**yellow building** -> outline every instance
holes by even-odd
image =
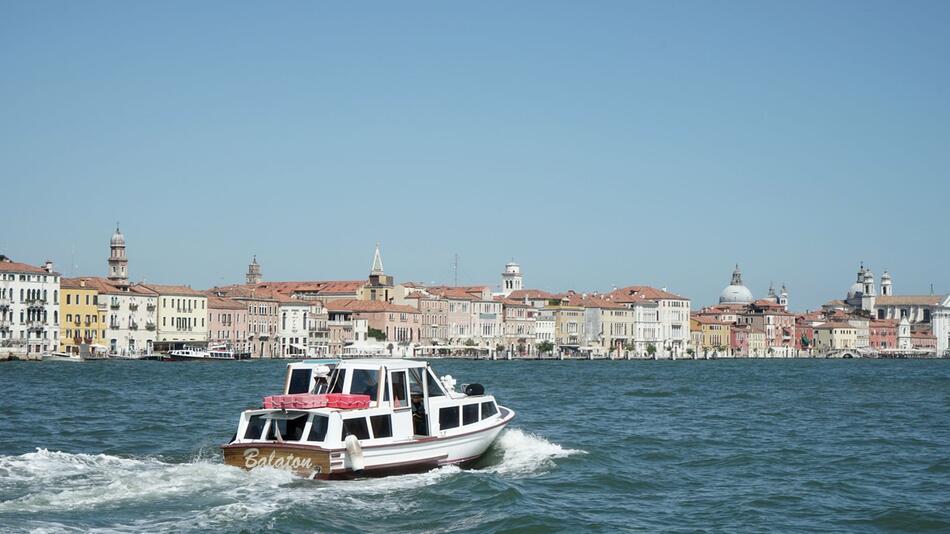
[[[840,323],[830,322],[814,327],[814,343],[816,348],[820,350],[828,350],[853,349],[857,347],[858,333],[857,328],[847,323]]]
[[[701,344],[699,348],[706,353],[729,353],[730,349],[730,332],[731,324],[726,322],[720,321],[712,317],[699,315],[690,318],[690,323],[691,337],[692,339],[692,332],[699,331],[701,335]]]
[[[89,346],[95,345],[104,347],[105,343],[107,322],[104,313],[100,313],[98,305],[98,291],[83,278],[61,278],[60,312],[60,351],[77,354],[88,352]]]
[[[156,351],[161,352],[192,346],[206,346],[209,338],[207,296],[186,286],[176,285],[142,284],[143,287],[157,294],[157,332],[154,346]]]

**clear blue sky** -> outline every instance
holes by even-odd
[[[252,2],[4,2],[0,3],[0,252],[33,264],[51,257],[65,274],[104,274],[108,240],[116,220],[127,235],[132,278],[203,286],[240,281],[252,254],[258,254],[267,279],[359,279],[368,273],[375,241],[381,241],[386,269],[399,280],[452,282],[452,255],[461,255],[463,283],[496,283],[504,263],[513,257],[522,264],[528,286],[549,289],[601,290],[636,283],[667,287],[705,305],[714,301],[738,261],[754,294],[764,295],[770,280],[788,284],[795,309],[813,308],[847,290],[862,259],[878,274],[889,268],[898,293],[950,291],[950,226],[947,214],[950,172],[950,1],[760,2]]]

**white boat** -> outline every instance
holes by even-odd
[[[265,398],[264,407],[244,411],[240,417],[236,434],[230,443],[222,446],[226,464],[248,469],[267,467],[288,470],[306,478],[348,478],[358,476],[375,476],[420,471],[443,465],[472,463],[481,457],[515,415],[513,411],[498,404],[479,384],[467,385],[464,393],[455,391],[455,380],[448,376],[438,378],[427,362],[398,359],[371,359],[346,361],[323,360],[289,364],[283,394]]]
[[[235,353],[223,345],[213,345],[206,349],[187,347],[170,351],[161,358],[164,360],[178,361],[201,360],[231,360],[238,359]]]
[[[47,352],[42,355],[42,361],[58,361],[81,362],[86,360],[83,357],[76,353],[58,352]]]

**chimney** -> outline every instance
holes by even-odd
[[[53,270],[53,262],[50,260],[46,260],[44,264],[44,270],[51,273]]]

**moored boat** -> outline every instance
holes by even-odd
[[[479,384],[468,385],[463,392],[455,391],[455,381],[449,376],[438,378],[428,363],[408,360],[381,359],[369,360],[304,362],[289,365],[283,395],[266,397],[261,408],[243,411],[235,437],[222,447],[225,463],[247,469],[266,467],[288,470],[306,478],[347,478],[357,476],[376,476],[420,471],[443,465],[472,463],[481,456],[515,415],[513,411],[498,404]]]
[[[166,354],[162,356],[162,360],[175,361],[190,361],[194,360],[203,361],[244,359],[224,345],[212,345],[206,349],[191,347],[186,347],[182,349],[171,350]]]

